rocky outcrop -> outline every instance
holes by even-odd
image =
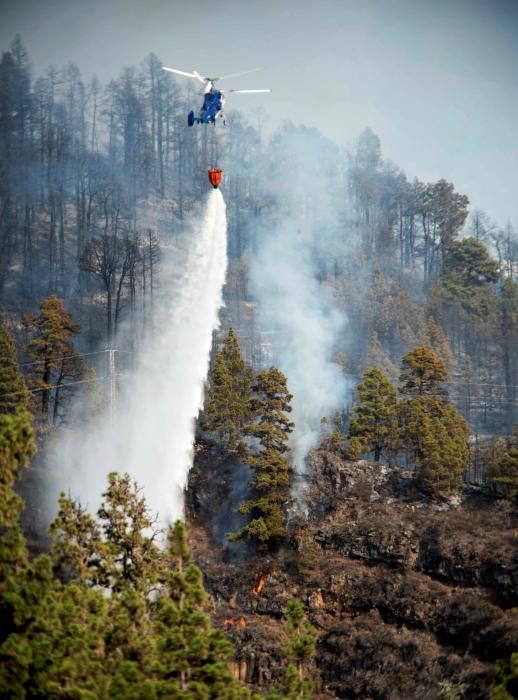
[[[290,521],[290,540],[282,550],[269,556],[223,543],[218,533],[225,508],[225,490],[232,492],[232,465],[227,458],[222,467],[206,451],[201,468],[190,475],[190,515],[194,553],[205,575],[214,606],[214,619],[230,634],[236,645],[236,674],[256,686],[275,684],[283,669],[284,610],[289,599],[301,598],[320,637],[312,674],[317,680],[316,698],[396,699],[462,697],[472,700],[487,698],[494,674],[494,661],[508,656],[518,645],[518,580],[516,522],[507,507],[474,491],[455,502],[435,504],[422,499],[410,472],[367,462],[346,462],[335,454],[321,451],[313,453],[307,487],[304,491],[304,514],[293,514]],[[261,578],[265,583],[259,595],[256,589]],[[218,483],[214,474],[224,475]]]

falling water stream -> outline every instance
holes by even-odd
[[[162,525],[183,514],[183,491],[192,462],[195,421],[203,401],[204,384],[208,370],[213,331],[219,326],[219,311],[222,304],[222,290],[226,275],[227,253],[225,202],[220,191],[214,188],[208,196],[202,217],[187,241],[180,270],[177,261],[168,261],[168,250],[164,250],[161,271],[161,290],[155,302],[154,330],[140,352],[134,371],[124,377],[111,420],[109,410],[72,439],[63,440],[56,446],[55,455],[65,470],[65,488],[91,508],[96,506],[106,483],[106,474],[110,471],[129,472],[143,489],[150,509],[158,514]]]

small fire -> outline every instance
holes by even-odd
[[[252,588],[252,592],[254,596],[258,597],[260,594],[263,588],[266,581],[267,577],[266,575],[261,575],[261,576],[258,583],[256,587]]]
[[[223,620],[223,626],[228,629],[230,627],[236,626],[242,628],[246,627],[247,624],[245,618],[241,616],[237,621],[233,618],[227,618]]]

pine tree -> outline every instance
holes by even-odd
[[[30,395],[22,375],[19,372],[16,354],[16,347],[14,341],[5,327],[0,327],[0,414],[6,413],[10,414],[15,413],[18,407],[29,408],[29,403]]]
[[[230,540],[249,537],[257,541],[263,546],[273,545],[285,537],[285,504],[289,501],[290,483],[292,468],[285,455],[288,450],[288,435],[292,432],[294,424],[290,422],[286,414],[292,411],[290,403],[292,396],[288,391],[286,378],[275,366],[259,373],[256,378],[252,408],[256,417],[254,422],[247,429],[249,434],[259,439],[262,450],[258,453],[247,455],[246,462],[255,470],[249,486],[253,493],[252,497],[241,504],[239,512],[252,515],[252,520],[239,531],[228,535]]]
[[[51,698],[66,697],[91,699],[108,696],[107,689],[109,678],[105,666],[105,640],[111,627],[109,612],[110,604],[100,591],[93,590],[84,585],[73,583],[63,585],[53,578],[48,557],[40,557],[39,575],[43,583],[40,600],[32,602],[33,614],[25,630],[11,636],[3,647],[3,653],[10,658],[6,670],[17,671],[18,697]],[[43,563],[47,569],[41,571]]]
[[[305,677],[305,666],[314,656],[317,638],[315,628],[307,621],[302,602],[298,600],[292,600],[288,602],[286,614],[288,623],[287,625],[288,640],[284,647],[284,652],[290,662],[286,670],[278,693],[269,693],[266,700],[311,700],[312,696],[313,682]]]
[[[400,377],[400,386],[399,390],[402,395],[410,397],[426,394],[428,395],[434,393],[438,394],[443,392],[442,385],[447,379],[447,370],[444,364],[430,348],[421,347],[416,347],[402,358],[402,371]]]
[[[48,420],[51,396],[54,391],[53,423],[57,420],[60,401],[60,394],[66,379],[74,381],[80,380],[86,370],[85,364],[81,357],[75,352],[72,339],[73,335],[78,333],[80,329],[79,325],[73,323],[71,316],[64,311],[64,302],[55,296],[51,296],[41,302],[39,315],[27,314],[23,317],[24,326],[34,331],[35,335],[24,349],[25,354],[33,360],[32,373],[34,388],[41,392],[41,416],[44,422]]]
[[[208,616],[203,610],[206,598],[200,570],[192,564],[185,526],[179,520],[170,528],[168,556],[170,568],[165,577],[165,589],[158,603],[156,627],[158,655],[158,667],[161,680],[158,687],[159,697],[204,698],[218,700],[245,700],[250,694],[233,679],[228,661],[232,653],[232,646],[220,631],[211,627]]]
[[[232,328],[230,328],[221,351],[216,356],[213,369],[210,374],[203,420],[203,427],[208,430],[218,431],[220,440],[231,450],[243,451],[243,445],[241,439],[244,426],[251,418],[250,409],[252,378],[252,371],[246,364],[242,358],[237,338]]]
[[[354,408],[349,427],[349,435],[348,452],[353,459],[360,453],[374,453],[374,461],[379,462],[381,456],[385,451],[390,453],[397,447],[398,429],[398,403],[395,389],[379,368],[374,367],[369,369],[363,374],[362,381],[357,387],[359,402]]]
[[[127,698],[134,700],[147,697],[156,698],[161,676],[157,671],[159,652],[157,647],[158,641],[155,630],[155,612],[142,590],[126,587],[118,593],[112,593],[108,613],[110,618],[103,648],[105,656],[103,667],[108,678],[109,691],[106,696],[120,700]]]
[[[111,472],[108,476],[108,487],[103,496],[104,500],[98,512],[98,517],[103,529],[105,546],[103,550],[105,554],[104,573],[112,591],[122,590],[128,586],[148,593],[159,577],[161,556],[159,549],[155,541],[159,533],[156,525],[157,517],[153,516],[147,505],[141,490],[128,474],[120,475]]]
[[[67,575],[94,585],[101,585],[116,593],[130,587],[147,593],[155,586],[159,577],[162,558],[156,540],[159,533],[156,527],[156,518],[150,513],[140,489],[128,474],[109,473],[108,478],[108,487],[103,496],[103,501],[95,519],[75,500],[61,493],[59,501],[59,511],[49,530],[56,538],[52,549],[55,565],[68,571]]]
[[[481,314],[486,313],[491,304],[490,299],[492,292],[489,284],[497,281],[499,276],[498,262],[492,259],[486,247],[478,240],[472,237],[452,242],[445,257],[444,262],[443,274],[441,280],[445,299],[449,301],[460,301],[463,306],[468,313]]]
[[[488,478],[497,486],[501,486],[505,493],[511,496],[518,494],[518,426],[516,426],[506,452],[501,458],[497,464],[493,464],[488,471]]]
[[[441,325],[430,315],[427,319],[426,324],[425,339],[426,337],[426,346],[433,350],[434,352],[447,368],[450,366],[453,359],[452,351],[447,337]]]
[[[497,684],[492,688],[491,700],[512,700],[518,697],[518,652],[513,652],[508,659],[497,661],[496,667],[497,671]]]
[[[229,662],[233,649],[221,631],[213,628],[205,612],[206,598],[200,571],[192,563],[184,525],[178,521],[170,530],[168,549],[162,553],[154,542],[153,523],[138,487],[129,477],[112,474],[96,521],[81,506],[62,496],[58,515],[52,529],[58,540],[50,557],[42,556],[29,563],[26,554],[12,565],[7,587],[4,580],[0,586],[2,621],[0,640],[0,693],[1,697],[82,698],[86,700],[108,697],[118,700],[173,697],[185,700],[249,700],[249,692],[234,679]],[[15,441],[16,434],[8,434],[0,442],[0,455],[7,458],[8,450],[2,451],[2,445],[9,445],[11,473],[23,462],[30,443],[23,431]],[[12,422],[16,417],[0,416],[0,424]],[[66,583],[54,577],[56,570],[62,574]],[[14,511],[10,523],[17,518]],[[100,575],[91,574],[98,568]]]
[[[420,427],[420,448],[417,455],[416,464],[416,469],[421,482],[427,491],[434,495],[454,493],[461,487],[463,471],[467,468],[469,456],[468,438],[469,434],[465,422],[453,406],[448,404],[442,407],[440,416],[429,417],[425,411]]]
[[[371,338],[364,361],[361,366],[364,371],[365,371],[371,367],[377,367],[391,380],[396,381],[398,376],[397,367],[393,363],[388,354],[383,348],[379,340],[378,334],[374,332],[371,337]]]
[[[23,581],[21,574],[28,561],[28,556],[24,538],[19,523],[19,518],[23,505],[23,501],[14,490],[14,485],[20,474],[20,470],[27,466],[30,458],[35,452],[35,446],[30,414],[19,408],[15,415],[0,414],[0,618],[2,622],[0,629],[0,644],[9,632],[19,611],[20,598]]]
[[[402,361],[401,385],[399,390],[403,397],[400,406],[399,420],[401,427],[401,436],[407,448],[411,451],[419,480],[425,489],[434,497],[439,497],[453,493],[461,487],[463,471],[469,466],[469,426],[461,414],[446,398],[442,383],[447,381],[447,372],[443,362],[428,348],[419,347],[406,354]]]
[[[287,656],[295,663],[299,679],[302,680],[304,676],[304,666],[307,661],[313,657],[316,645],[316,633],[314,628],[306,619],[303,603],[299,600],[290,600],[287,606],[288,634],[289,638],[285,648]]]
[[[106,579],[104,559],[104,552],[105,546],[102,539],[102,530],[99,524],[79,502],[62,492],[59,497],[58,504],[58,512],[49,529],[50,534],[54,537],[51,553],[55,568],[60,571],[65,571],[69,580],[81,581],[93,586],[103,585]]]
[[[0,528],[8,528],[16,525],[23,503],[19,496],[14,491],[13,486],[18,477],[21,469],[27,466],[30,456],[34,454],[35,450],[34,440],[30,414],[22,408],[17,410],[15,415],[0,414]]]

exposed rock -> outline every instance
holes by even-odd
[[[518,612],[512,609],[518,602],[517,532],[515,519],[498,504],[486,500],[476,493],[465,494],[461,503],[430,504],[420,496],[411,472],[368,462],[348,462],[329,452],[317,451],[311,455],[311,473],[304,494],[307,517],[298,514],[290,520],[290,539],[285,548],[267,556],[241,546],[221,544],[221,524],[225,518],[225,498],[236,489],[233,470],[242,468],[234,458],[217,459],[208,449],[191,475],[189,493],[191,529],[195,555],[205,574],[207,587],[213,596],[215,621],[227,630],[236,644],[236,674],[255,687],[275,683],[283,673],[284,610],[289,599],[300,598],[320,636],[312,675],[316,678],[316,698],[440,699],[440,681],[463,685],[470,700],[487,698],[494,673],[494,662],[518,648]],[[259,595],[253,592],[262,576],[265,584]]]

